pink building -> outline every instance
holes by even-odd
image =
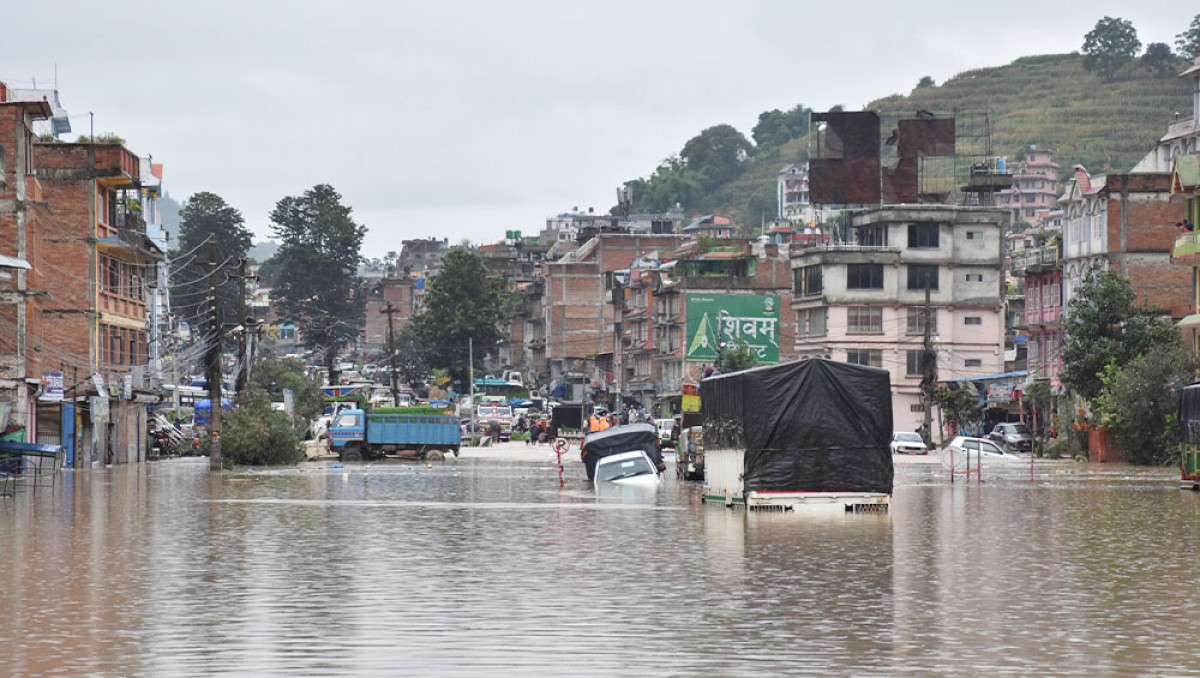
[[[1013,210],[1015,224],[1025,222],[1034,225],[1040,225],[1047,215],[1057,207],[1059,175],[1059,165],[1053,161],[1053,150],[1041,149],[1032,144],[1026,151],[1022,160],[1013,165],[1012,187],[1000,192],[997,198],[997,205]]]

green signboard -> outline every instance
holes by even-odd
[[[694,362],[715,362],[721,342],[736,345],[743,342],[754,349],[759,363],[772,364],[779,362],[779,324],[780,320],[779,297],[772,295],[687,294],[686,360]]]

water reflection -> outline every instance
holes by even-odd
[[[899,467],[891,514],[810,517],[744,513],[701,503],[698,486],[671,478],[649,493],[599,493],[572,467],[562,488],[554,465],[463,460],[442,465],[389,464],[209,476],[203,463],[170,463],[68,474],[54,491],[24,492],[0,505],[0,618],[0,672],[9,675],[189,675],[228,672],[262,675],[542,675],[564,673],[629,676],[830,673],[1182,673],[1200,670],[1186,640],[1195,635],[1199,606],[1188,593],[1200,524],[1200,496],[1175,489],[1172,471],[1064,464],[1025,468],[989,469],[982,483],[952,483],[935,465]]]

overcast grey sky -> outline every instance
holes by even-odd
[[[839,103],[852,110],[889,93],[907,93],[924,74],[940,83],[963,70],[1006,64],[1018,56],[1076,51],[1095,22],[1106,15],[1132,20],[1142,42],[1174,42],[1200,7],[1175,0],[1132,2],[1097,0],[1086,4],[1012,0],[1002,3],[941,2],[667,1],[403,1],[207,0],[192,2],[129,0],[118,5],[70,0],[41,3],[10,1],[0,14],[0,79],[16,87],[57,85],[74,129],[68,140],[87,133],[91,111],[96,133],[115,132],[136,153],[165,164],[164,187],[179,201],[198,191],[212,191],[240,210],[258,238],[271,235],[268,214],[278,200],[321,183],[332,184],[368,230],[363,255],[381,256],[407,239],[434,236],[479,243],[498,241],[509,228],[536,233],[547,217],[576,207],[608,210],[622,181],[645,175],[705,127],[728,122],[748,136],[761,111],[804,104],[820,111]]]

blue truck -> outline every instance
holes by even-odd
[[[460,421],[456,416],[443,414],[414,414],[370,413],[360,409],[347,409],[339,413],[329,429],[331,448],[336,451],[341,461],[360,461],[391,457],[404,457],[441,462],[449,452],[458,455],[461,441]]]

